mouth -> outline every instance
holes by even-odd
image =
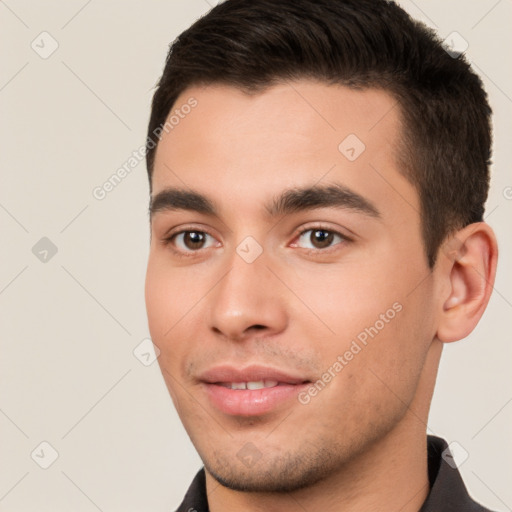
[[[287,383],[276,381],[278,380],[258,380],[260,381],[238,382],[224,382],[214,383],[227,388],[234,390],[255,390],[267,388],[272,388],[281,385],[287,385]]]
[[[267,367],[254,366],[243,369],[239,369],[229,366],[212,368],[200,376],[202,387],[212,406],[222,413],[232,416],[257,416],[266,414],[298,403],[296,399],[299,392],[310,384],[310,380],[287,372]]]

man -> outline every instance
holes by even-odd
[[[485,511],[469,497],[444,440],[426,435],[428,413],[443,344],[464,338],[475,328],[488,302],[495,276],[497,249],[493,230],[482,221],[489,180],[490,110],[481,82],[463,58],[448,54],[432,31],[414,21],[394,3],[383,0],[227,0],[186,30],[172,45],[153,102],[148,134],[147,162],[151,191],[151,244],[146,283],[146,300],[151,338],[160,351],[159,365],[180,417],[204,464],[178,510],[200,511]]]

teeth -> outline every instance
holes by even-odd
[[[234,390],[256,390],[266,388],[274,387],[278,385],[278,381],[272,380],[259,380],[261,381],[239,382],[226,383],[224,386]]]
[[[266,386],[264,386],[264,381],[256,381],[252,382],[247,382],[247,389],[251,390],[262,389]]]

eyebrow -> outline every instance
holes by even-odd
[[[309,187],[293,188],[284,191],[265,206],[266,213],[272,217],[308,210],[325,207],[333,207],[353,210],[371,217],[380,218],[381,214],[375,205],[367,199],[345,186],[338,184],[324,186],[314,185]],[[202,194],[195,191],[170,187],[161,191],[151,198],[149,212],[151,217],[157,213],[165,211],[182,210],[194,211],[205,215],[220,216],[213,202]]]
[[[166,188],[151,198],[150,202],[149,211],[151,217],[158,212],[178,210],[189,210],[208,215],[217,215],[216,209],[211,201],[205,196],[197,192],[189,190],[173,188]]]
[[[380,218],[380,213],[376,206],[364,197],[345,186],[338,184],[323,186],[318,185],[302,188],[293,188],[285,191],[278,197],[265,207],[270,216],[275,216],[324,207],[334,207],[352,210],[362,213],[371,217]]]

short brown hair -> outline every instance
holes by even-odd
[[[463,55],[452,58],[434,31],[414,20],[394,2],[385,0],[228,0],[210,11],[179,36],[170,47],[164,71],[154,95],[148,133],[146,158],[150,187],[156,149],[152,136],[164,124],[178,96],[192,85],[226,84],[251,92],[258,92],[278,82],[303,78],[310,78],[359,89],[378,88],[387,91],[397,100],[402,120],[399,165],[403,174],[417,188],[420,200],[423,237],[428,263],[433,268],[439,247],[448,234],[469,224],[482,220],[489,187],[489,170],[491,147],[490,107],[481,80],[473,71]]]

